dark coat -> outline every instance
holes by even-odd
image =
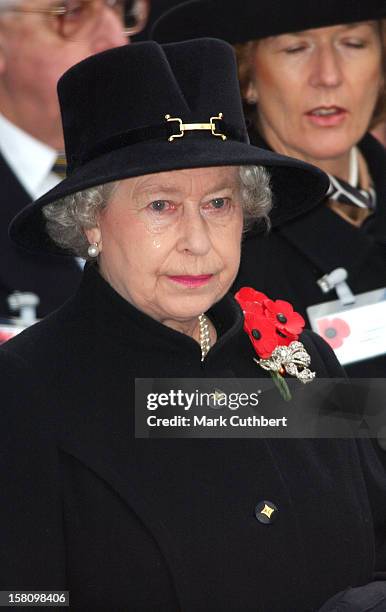
[[[239,276],[235,284],[235,289],[245,286],[257,287],[274,298],[288,299],[307,320],[306,308],[312,305],[337,299],[335,290],[325,295],[315,281],[338,267],[345,267],[348,273],[348,284],[354,293],[361,293],[386,286],[386,152],[383,146],[371,136],[366,136],[360,146],[368,164],[377,194],[377,212],[365,220],[360,228],[354,227],[325,206],[323,202],[310,212],[276,228],[266,235],[251,235],[244,240]],[[386,377],[386,355],[347,366],[346,371],[352,376],[367,377]],[[254,135],[255,144],[265,144]]]
[[[80,281],[81,275],[80,267],[73,258],[58,257],[51,255],[37,255],[15,246],[8,237],[8,226],[13,217],[22,209],[30,203],[31,199],[17,179],[0,153],[0,183],[1,187],[0,200],[0,318],[15,316],[9,308],[6,299],[15,290],[35,292],[41,300],[37,312],[38,318],[42,317],[62,305],[67,298],[74,293]]]
[[[328,598],[345,588],[370,582],[375,568],[386,568],[386,551],[384,547],[386,490],[384,474],[370,447],[354,440],[136,439],[133,432],[133,377],[261,377],[252,359],[254,352],[243,329],[242,312],[229,295],[209,312],[220,337],[202,365],[199,346],[194,340],[164,326],[133,308],[100,277],[95,266],[89,266],[79,293],[58,311],[0,348],[1,421],[0,426],[0,464],[2,499],[0,506],[0,589],[70,589],[71,610],[129,612],[303,612],[317,610]],[[341,375],[341,370],[330,350],[316,335],[306,334],[303,339],[319,377]],[[279,508],[276,522],[265,525],[254,518],[254,508],[260,500],[270,500]]]

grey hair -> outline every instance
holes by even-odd
[[[267,231],[270,227],[269,215],[272,207],[272,193],[269,173],[264,166],[239,166],[239,175],[241,186],[241,196],[244,219],[244,231],[248,230],[254,223],[259,222],[265,223]]]
[[[86,189],[67,196],[57,201],[43,207],[43,214],[47,221],[46,226],[46,231],[54,242],[63,249],[72,251],[76,255],[85,259],[90,259],[87,252],[89,244],[84,229],[92,229],[98,225],[98,215],[107,205],[114,191],[119,182],[112,182]]]
[[[63,249],[72,251],[78,256],[89,260],[87,251],[89,244],[84,230],[95,228],[98,224],[98,215],[107,205],[119,182],[112,182],[82,190],[43,207],[43,214],[47,221],[46,230],[53,241]],[[244,219],[244,232],[256,222],[263,222],[268,229],[270,225],[268,215],[272,205],[272,196],[269,173],[263,166],[239,166],[240,187]]]

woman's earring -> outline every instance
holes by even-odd
[[[98,257],[100,250],[98,243],[95,242],[95,243],[90,244],[87,251],[89,257],[94,258]]]

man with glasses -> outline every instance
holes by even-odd
[[[81,267],[71,257],[64,263],[53,257],[43,257],[24,252],[11,244],[7,232],[8,223],[21,209],[61,180],[62,162],[56,163],[58,155],[64,148],[60,115],[56,86],[59,77],[74,64],[91,55],[109,48],[126,44],[130,36],[139,32],[146,23],[149,0],[0,0],[0,319],[12,316],[7,299],[15,290],[33,292],[39,297],[38,316],[42,317],[60,305],[75,289],[80,279]],[[90,104],[98,102],[90,99]]]

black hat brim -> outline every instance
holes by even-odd
[[[30,251],[42,251],[58,254],[65,254],[65,250],[54,244],[44,229],[46,224],[42,211],[45,205],[58,201],[64,197],[91,187],[123,179],[174,170],[205,167],[244,165],[261,165],[267,167],[272,177],[273,207],[270,217],[272,226],[279,225],[308,211],[318,204],[325,194],[328,187],[328,177],[315,167],[294,159],[278,155],[270,151],[247,144],[229,140],[225,141],[212,137],[205,139],[196,139],[185,136],[184,141],[166,142],[146,142],[124,147],[102,155],[86,163],[34,203],[26,207],[15,217],[10,226],[10,237],[18,245]]]
[[[384,0],[323,0],[319,2],[307,0],[286,1],[280,0],[244,0],[240,3],[235,0],[189,0],[169,9],[156,20],[150,32],[150,37],[160,43],[168,43],[205,37],[212,37],[222,39],[232,44],[236,44],[286,33],[336,25],[354,23],[372,20],[379,20],[386,17],[386,5]]]

